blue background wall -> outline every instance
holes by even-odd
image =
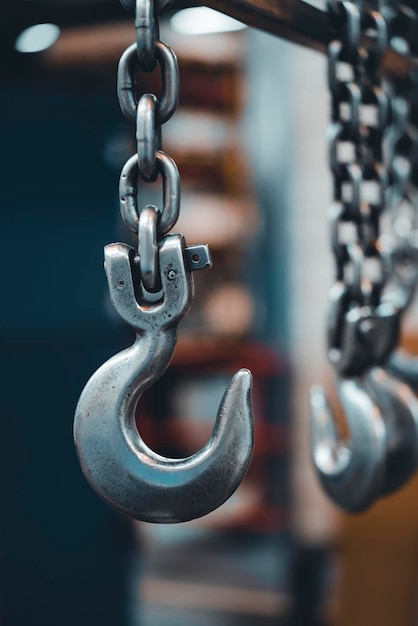
[[[1,447],[2,479],[2,626],[57,626],[124,624],[126,615],[126,554],[131,540],[129,523],[112,512],[90,489],[80,471],[72,440],[72,420],[78,396],[91,373],[108,357],[128,341],[106,316],[103,246],[115,239],[115,199],[117,176],[103,160],[105,137],[119,111],[100,100],[4,87],[0,90],[1,182],[0,214],[2,287],[0,362],[2,385],[0,400],[2,423]]]

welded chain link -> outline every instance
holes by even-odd
[[[381,221],[391,189],[390,177],[384,163],[384,138],[391,121],[390,101],[380,74],[380,61],[389,44],[387,21],[380,11],[361,1],[331,0],[329,8],[337,38],[328,45],[328,82],[331,95],[331,123],[329,127],[329,162],[334,184],[334,200],[330,208],[331,242],[336,268],[336,281],[331,290],[328,324],[328,344],[330,360],[341,375],[359,375],[367,368],[386,359],[397,343],[399,327],[398,311],[383,300],[383,292],[387,278],[386,265],[380,250]]]
[[[158,265],[158,242],[175,224],[178,218],[180,206],[180,180],[177,167],[172,158],[162,151],[162,125],[169,120],[177,108],[179,96],[179,72],[177,59],[172,49],[159,40],[158,15],[169,7],[173,0],[161,0],[155,4],[153,0],[120,0],[125,9],[135,14],[136,40],[123,54],[118,65],[117,90],[121,110],[128,119],[136,124],[137,153],[127,161],[121,172],[119,189],[121,215],[127,226],[138,235],[138,247],[140,251],[140,268],[141,278],[146,291],[155,292],[160,289]],[[163,183],[163,207],[161,211],[153,207],[138,208],[138,179],[148,182],[153,182],[161,175]],[[143,94],[138,98],[138,72],[153,72],[160,66],[162,87],[160,100],[156,95],[148,93]]]

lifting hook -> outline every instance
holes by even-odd
[[[345,416],[349,433],[348,441],[343,439],[323,389],[317,386],[311,390],[311,453],[316,471],[325,490],[337,505],[349,512],[360,512],[366,509],[379,497],[397,489],[409,479],[417,468],[418,460],[418,401],[409,387],[392,376],[383,368],[397,343],[399,335],[399,309],[393,301],[383,302],[378,307],[364,306],[346,307],[346,286],[338,280],[331,289],[328,326],[329,357],[337,372],[337,391]]]
[[[74,437],[81,466],[88,481],[96,492],[107,502],[119,511],[139,520],[158,523],[182,522],[205,515],[225,502],[240,484],[248,468],[252,455],[254,434],[251,401],[252,376],[248,370],[242,369],[234,376],[223,397],[211,438],[203,449],[189,457],[181,459],[166,458],[154,452],[144,443],[135,425],[135,409],[143,392],[164,373],[174,353],[178,323],[188,310],[192,294],[192,280],[186,264],[187,251],[181,234],[165,236],[159,245],[159,261],[163,300],[156,303],[145,303],[138,297],[134,286],[135,268],[135,250],[126,244],[116,243],[105,247],[105,267],[112,302],[118,313],[137,332],[134,344],[111,358],[96,371],[85,386],[77,405],[74,427]]]

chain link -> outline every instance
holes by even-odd
[[[178,218],[180,206],[180,179],[177,167],[172,158],[162,151],[156,152],[157,165],[163,180],[163,211],[160,216],[157,228],[158,234],[160,238],[173,228]],[[126,163],[121,172],[119,189],[120,197],[120,208],[122,217],[125,223],[133,232],[137,233],[139,221],[138,200],[138,187],[137,183],[140,171],[139,166],[138,157],[135,153]]]
[[[128,12],[135,12],[136,40],[122,55],[118,66],[117,91],[121,110],[128,119],[136,124],[137,153],[127,161],[121,172],[119,189],[121,214],[126,225],[138,235],[140,273],[144,289],[150,293],[158,292],[161,287],[159,275],[158,250],[158,242],[175,224],[178,218],[180,206],[180,178],[176,164],[162,149],[162,125],[169,120],[177,108],[179,96],[179,70],[176,56],[170,48],[159,40],[158,16],[172,4],[172,0],[160,0],[154,5],[153,0],[121,0],[121,4]],[[146,183],[155,181],[160,175],[163,183],[163,207],[161,211],[151,205],[139,210],[138,203],[138,179],[140,178]],[[137,70],[148,72],[155,71],[158,65],[161,70],[162,91],[160,100],[155,94],[146,93],[137,98]]]
[[[157,232],[156,227],[158,220],[158,210],[155,206],[149,205],[140,211],[138,230],[138,247],[141,252],[141,256],[140,271],[142,283],[146,291],[150,293],[160,292],[161,288],[161,282],[159,278],[159,259],[157,241]]]
[[[170,119],[177,107],[179,96],[179,74],[177,58],[171,48],[158,40],[155,44],[155,52],[156,58],[161,69],[162,87],[162,93],[161,98],[156,109],[156,113],[158,124],[162,125]],[[137,57],[137,45],[134,43],[125,51],[120,60],[118,69],[117,86],[118,97],[121,108],[124,114],[130,121],[135,122],[138,103],[136,96],[136,87],[135,74],[139,64]]]

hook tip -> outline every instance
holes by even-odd
[[[251,390],[253,379],[253,377],[251,371],[246,368],[242,368],[234,375],[233,380],[241,381],[240,382],[240,383],[243,387],[247,387]]]
[[[242,368],[234,375],[225,393],[229,398],[234,397],[238,403],[240,399],[244,400],[245,404],[250,411],[251,407],[251,395],[253,379],[252,373],[247,368]]]
[[[234,375],[225,392],[221,403],[218,415],[219,423],[223,422],[226,425],[230,420],[233,415],[239,414],[244,418],[243,423],[246,423],[246,427],[252,431],[253,425],[253,421],[251,395],[253,377],[251,373],[248,369],[242,368]],[[241,432],[238,438],[244,435]]]

